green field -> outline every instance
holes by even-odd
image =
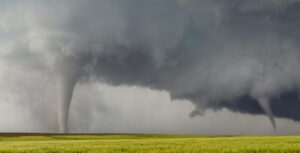
[[[92,136],[85,135],[87,136],[30,136],[8,137],[0,137],[0,153],[41,153],[45,152],[50,153],[95,153],[99,152],[108,153],[118,153],[122,152],[137,153],[145,152],[156,153],[232,153],[230,152],[239,153],[256,153],[261,152],[268,153],[272,152],[283,153],[291,153],[300,152],[300,136],[237,136],[233,137],[217,136],[203,136],[181,135],[114,135]]]

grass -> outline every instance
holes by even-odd
[[[140,153],[144,152],[155,153],[269,153],[273,152],[280,153],[300,153],[300,136],[237,136],[233,137],[217,136],[204,136],[182,135],[114,135],[92,136],[87,135],[85,136],[31,136],[9,137],[0,137],[0,153],[77,153],[119,153],[123,152],[134,153]]]

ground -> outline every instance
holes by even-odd
[[[291,153],[300,152],[300,136],[208,136],[186,135],[108,135],[67,135],[45,134],[3,134],[0,138],[0,153],[55,153],[120,153],[120,152],[137,153],[147,152],[152,153],[246,153],[261,152],[268,153],[272,152],[281,153]]]

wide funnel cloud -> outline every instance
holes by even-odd
[[[8,0],[0,2],[0,58],[14,65],[18,64],[29,69],[34,69],[42,73],[47,73],[57,80],[57,94],[59,126],[61,132],[67,132],[67,120],[74,87],[78,83],[84,83],[88,81],[98,81],[117,86],[121,85],[138,86],[167,91],[172,99],[184,99],[189,100],[195,105],[195,109],[190,115],[203,115],[207,109],[218,110],[226,108],[230,111],[253,114],[266,114],[275,128],[274,116],[300,121],[300,115],[299,89],[300,85],[300,52],[299,43],[300,37],[299,26],[300,2],[296,0],[230,0],[226,1],[208,0],[110,0],[88,1],[67,0],[63,1]]]

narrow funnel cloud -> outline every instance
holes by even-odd
[[[276,124],[274,119],[274,115],[271,108],[270,101],[266,98],[262,98],[258,100],[258,102],[261,107],[269,118],[269,119],[271,122],[274,129],[276,129]]]
[[[56,63],[56,67],[57,71],[56,73],[57,99],[58,122],[59,126],[59,132],[64,133],[66,133],[68,130],[67,126],[68,122],[68,117],[69,109],[73,94],[73,91],[77,81],[79,72],[76,68],[76,64],[73,59],[69,58],[64,58],[66,59],[61,60]]]

